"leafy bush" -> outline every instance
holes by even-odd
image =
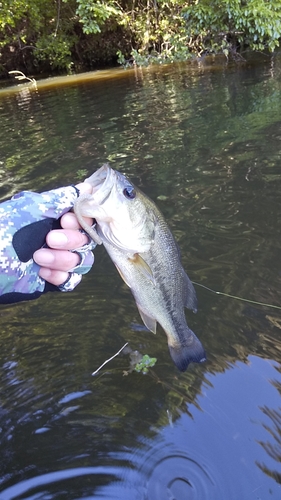
[[[51,67],[55,69],[67,69],[70,73],[72,65],[71,54],[71,49],[75,41],[75,37],[66,36],[62,34],[55,36],[52,34],[47,34],[49,35],[44,35],[39,38],[36,44],[35,57],[38,62],[47,60]]]
[[[186,60],[193,55],[222,52],[227,56],[246,47],[256,50],[273,50],[278,47],[281,34],[281,0],[41,0],[0,0],[0,47],[2,55],[0,66],[6,65],[6,69],[26,69],[27,60],[34,66],[69,71],[86,64],[91,68],[101,58],[108,61],[117,53],[119,62],[125,65],[131,64],[144,65],[157,62],[162,63]]]
[[[77,7],[76,12],[83,27],[83,32],[86,34],[93,34],[101,32],[101,26],[112,16],[118,16],[122,13],[119,8],[117,8],[114,1],[108,0],[105,2],[89,0],[77,0]],[[68,0],[64,0],[65,2]]]
[[[236,50],[239,46],[240,48],[249,47],[254,50],[261,50],[268,49],[272,51],[279,46],[279,40],[281,36],[281,0],[196,0],[183,9],[182,13],[186,23],[186,33],[190,40],[190,46],[199,54],[206,52],[215,52],[222,51],[227,55],[229,51]]]
[[[267,50],[272,51],[278,46],[281,35],[281,0],[196,0],[175,2],[174,0],[160,1],[158,3],[155,11],[155,4],[148,1],[146,10],[145,7],[138,16],[138,21],[131,19],[131,28],[137,45],[131,53],[131,60],[138,65],[144,65],[150,62],[170,62],[180,60],[185,60],[192,55],[200,56],[207,53],[224,53],[227,57],[229,53],[233,55],[247,47],[253,50]],[[123,58],[119,56],[120,63]]]

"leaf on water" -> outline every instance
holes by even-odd
[[[134,369],[135,371],[139,373],[141,372],[145,374],[147,373],[149,368],[153,367],[156,363],[157,362],[157,358],[151,358],[148,354],[144,355],[139,363],[137,363]]]

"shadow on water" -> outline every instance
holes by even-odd
[[[99,248],[95,253],[96,264],[77,289],[70,294],[49,294],[34,302],[1,307],[0,500],[98,498],[138,500],[193,500],[280,499],[281,423],[280,406],[281,310],[220,296],[196,285],[199,307],[197,315],[187,313],[188,323],[204,344],[208,357],[207,363],[191,366],[186,373],[180,375],[170,360],[165,336],[161,330],[154,336],[142,328],[134,301],[103,250]],[[112,75],[48,87],[0,95],[1,134],[0,193],[3,199],[22,189],[41,191],[75,182],[106,162],[127,174],[158,203],[178,241],[184,266],[192,280],[215,290],[276,306],[280,306],[280,158],[281,154],[280,89],[280,57],[261,64],[248,62],[238,67],[178,66]],[[129,356],[121,353],[92,378],[91,373],[125,344],[157,358],[156,366],[146,375],[129,371]]]

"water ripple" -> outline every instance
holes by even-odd
[[[87,488],[82,487],[79,498],[85,498],[125,500],[217,500],[224,497],[218,485],[223,483],[216,471],[212,470],[210,464],[205,464],[202,457],[189,454],[162,440],[156,438],[142,444],[140,449],[111,454],[111,461],[117,465],[103,465],[92,467],[88,466],[72,468],[39,475],[19,482],[3,490],[1,494],[1,500],[12,500],[22,497],[32,499],[34,494],[39,498],[45,498],[46,493],[52,498],[65,498],[64,496],[60,497],[62,485],[64,491],[72,492],[73,481],[85,476],[89,476],[83,483],[87,484]]]
[[[1,500],[12,500],[28,492],[33,489],[42,487],[57,482],[89,475],[106,475],[115,477],[117,480],[121,474],[119,469],[115,467],[100,467],[90,467],[72,468],[70,469],[52,472],[37,476],[20,482],[12,486],[7,488],[1,492]]]
[[[169,500],[189,499],[196,500],[211,499],[216,498],[216,490],[214,482],[211,477],[207,468],[192,458],[180,453],[160,458],[151,471],[147,485],[147,498],[150,500],[154,499]]]
[[[219,470],[214,470],[212,464],[206,462],[203,455],[200,453],[184,451],[188,449],[188,444],[184,442],[182,447],[166,441],[162,435],[159,442],[159,438],[147,441],[141,444],[142,450],[138,449],[134,451],[115,454],[112,455],[120,464],[125,461],[130,463],[130,467],[123,468],[123,484],[134,486],[135,495],[127,498],[131,500],[170,500],[217,500],[223,497],[221,487],[223,480]],[[114,498],[124,498],[118,496]]]

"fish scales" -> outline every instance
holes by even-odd
[[[184,371],[190,362],[200,362],[205,360],[205,351],[200,341],[187,324],[184,310],[185,306],[196,312],[197,308],[197,301],[194,287],[185,272],[181,264],[177,245],[171,232],[163,216],[154,203],[121,174],[107,166],[103,166],[104,171],[98,170],[101,179],[100,186],[95,179],[95,189],[102,190],[102,179],[108,188],[104,195],[104,203],[101,192],[77,201],[74,210],[82,226],[89,235],[94,238],[96,230],[98,239],[102,242],[124,281],[129,286],[134,297],[141,316],[148,329],[155,333],[157,322],[161,325],[167,336],[170,353],[173,360],[179,370]],[[90,216],[96,219],[96,228],[91,230],[81,216]],[[111,179],[112,185],[109,193],[110,183],[107,179]],[[126,196],[127,189],[131,197]],[[118,222],[118,208],[120,213]],[[98,197],[99,203],[95,203]]]
[[[121,251],[117,256],[115,250],[108,242],[104,241],[104,245],[112,259],[120,270],[123,277],[127,284],[132,283],[131,289],[145,324],[151,330],[151,325],[147,318],[154,317],[167,334],[170,353],[177,367],[181,370],[185,370],[190,361],[202,361],[202,350],[201,345],[191,330],[187,327],[184,311],[185,286],[187,278],[178,258],[178,250],[173,238],[165,222],[158,218],[159,226],[155,232],[154,241],[149,252],[139,254],[149,266],[155,279],[154,285],[129,259],[125,259]],[[191,308],[195,311],[196,307],[195,293],[190,282],[190,289],[194,295]]]

